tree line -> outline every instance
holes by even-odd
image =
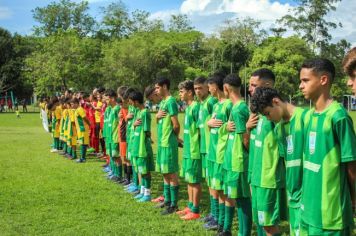
[[[205,35],[194,28],[186,15],[172,15],[168,24],[159,19],[152,19],[149,12],[141,10],[130,11],[122,2],[111,3],[101,9],[101,21],[97,20],[89,14],[89,5],[87,1],[77,2],[69,0],[61,0],[32,10],[33,18],[38,22],[33,28],[33,34],[23,36],[16,33],[12,35],[8,30],[0,27],[0,94],[11,89],[16,94],[29,97],[33,92],[40,96],[49,96],[55,92],[70,88],[79,91],[88,91],[97,86],[112,87],[127,84],[142,88],[150,84],[160,75],[171,79],[173,86],[186,79],[193,79],[198,76],[206,76],[215,71],[238,74],[247,82],[250,73],[259,67],[267,67],[275,72],[277,79],[276,87],[286,96],[298,97],[299,67],[305,59],[315,57],[325,57],[333,61],[338,69],[332,95],[340,99],[347,89],[344,76],[341,70],[341,61],[351,44],[344,39],[336,43],[331,43],[330,29],[343,26],[338,22],[328,22],[325,16],[331,11],[335,11],[335,4],[340,0],[300,0],[297,7],[293,8],[289,13],[274,23],[268,31],[261,28],[261,22],[251,18],[237,18],[225,21],[213,35]],[[293,32],[293,36],[283,37],[287,30]]]

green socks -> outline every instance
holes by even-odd
[[[82,159],[86,159],[86,153],[87,145],[81,145],[81,157]]]
[[[164,202],[166,203],[170,203],[171,199],[170,186],[169,184],[164,183],[163,190],[164,198]]]
[[[219,214],[219,200],[214,198],[212,198],[213,200],[213,210],[212,214],[213,212],[213,218],[214,216],[215,220],[218,220]]]
[[[192,210],[193,204],[193,202],[188,201],[188,207],[191,211]]]
[[[130,168],[132,168],[133,182],[136,186],[139,186],[139,183],[138,174],[133,166]]]
[[[223,203],[219,203],[219,210],[218,217],[219,215],[218,220],[218,225],[220,226],[224,226],[225,214],[225,204]]]
[[[198,206],[194,206],[192,203],[191,211],[194,213],[198,214],[200,212],[199,205]]]
[[[171,207],[175,207],[177,206],[178,198],[178,192],[179,186],[170,186],[171,202]]]
[[[234,216],[235,208],[234,206],[225,206],[225,217],[223,229],[225,231],[231,232],[231,229]]]
[[[72,148],[70,148],[70,150],[71,154],[74,159],[78,157],[77,156],[76,149]]]
[[[251,199],[249,198],[239,198],[236,200],[237,204],[237,211],[239,226],[239,235],[244,236],[251,235],[252,225],[252,218]]]
[[[123,173],[122,169],[122,165],[119,165],[117,166],[118,170],[118,177],[120,177],[121,179],[122,175],[122,171]]]

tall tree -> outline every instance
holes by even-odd
[[[170,18],[168,27],[169,31],[180,32],[185,32],[190,31],[194,29],[195,28],[191,26],[191,23],[187,15],[183,14],[178,14],[176,15],[171,15],[171,18]]]
[[[283,24],[287,27],[302,35],[302,38],[306,40],[316,54],[318,50],[323,44],[327,44],[330,40],[332,38],[328,30],[337,28],[337,26],[342,27],[341,23],[336,23],[331,21],[327,21],[325,17],[331,11],[336,11],[335,3],[342,1],[340,0],[298,0],[299,5],[291,10],[290,14],[287,14],[277,21],[278,22]]]
[[[81,36],[87,35],[93,32],[96,23],[93,17],[92,17],[87,13],[89,9],[88,2],[84,1],[78,3],[67,0],[61,0],[58,2],[53,2],[45,7],[37,7],[32,11],[33,17],[39,24],[39,26],[34,26],[34,31],[36,35],[45,36],[52,35],[59,32],[59,31],[74,30]]]

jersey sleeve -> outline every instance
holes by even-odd
[[[341,151],[341,162],[348,162],[355,161],[356,159],[356,140],[355,131],[353,127],[353,123],[350,116],[349,117],[348,115],[343,118],[338,120],[334,125],[334,131],[336,134]]]
[[[85,113],[84,109],[78,109],[78,113],[80,117],[85,118],[86,117],[86,113]]]
[[[199,124],[199,116],[200,106],[198,103],[194,108],[192,113],[194,122],[198,124],[198,122]],[[199,127],[197,124],[197,128],[199,128]]]
[[[208,113],[211,115],[213,113],[214,105],[215,105],[217,101],[215,98],[211,98],[208,100],[207,107]]]
[[[234,132],[239,133],[245,133],[246,131],[246,124],[248,120],[249,116],[249,111],[247,106],[242,106],[240,107],[242,108],[238,109],[237,114],[232,114],[235,116],[236,116],[235,125],[236,131]]]
[[[168,113],[170,116],[174,116],[178,115],[178,108],[177,104],[173,98],[172,101],[171,99],[168,103],[167,101],[167,109]]]
[[[277,141],[278,148],[278,152],[280,157],[286,158],[285,143],[285,141],[284,143],[286,136],[285,138],[282,131],[283,125],[282,127],[282,123],[278,123],[275,127],[274,129],[274,133],[276,137]]]
[[[144,132],[150,132],[151,130],[151,115],[149,111],[145,111],[143,114],[142,121],[143,128]]]

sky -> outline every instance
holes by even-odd
[[[136,9],[144,10],[150,12],[152,18],[158,18],[167,23],[171,14],[186,13],[194,28],[207,34],[213,34],[222,23],[227,19],[251,17],[262,22],[262,27],[268,30],[275,21],[277,19],[288,13],[297,4],[291,0],[123,0],[130,12]],[[37,23],[33,20],[31,10],[48,5],[52,0],[0,0],[0,26],[14,33],[16,32],[23,35],[28,35],[32,33],[32,27]],[[330,31],[333,37],[332,42],[336,42],[344,38],[356,46],[356,17],[352,16],[356,13],[356,0],[343,0],[336,5],[337,8],[335,12],[331,12],[327,17],[328,20],[342,23],[343,27],[335,30]],[[90,9],[89,13],[98,20],[100,20],[100,7],[106,6],[114,0],[88,0]],[[74,0],[78,2],[81,0]]]

